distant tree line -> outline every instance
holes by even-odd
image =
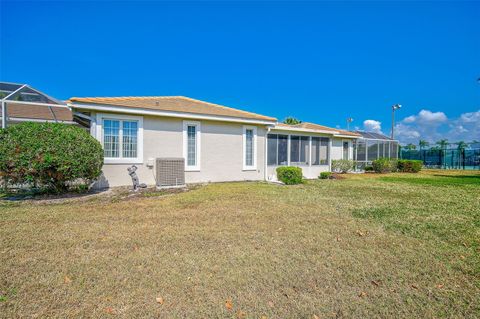
[[[422,151],[423,150],[445,150],[450,148],[454,148],[459,150],[463,150],[474,144],[479,144],[480,142],[476,140],[468,143],[464,141],[454,142],[450,143],[447,139],[443,139],[431,144],[425,140],[419,140],[418,144],[418,150]],[[405,150],[417,150],[417,145],[412,143],[408,144],[400,147]],[[452,144],[455,147],[451,147]]]

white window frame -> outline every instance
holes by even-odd
[[[185,160],[185,171],[200,171],[201,147],[201,123],[198,121],[183,121],[183,156]],[[196,165],[188,165],[188,126],[196,126]]]
[[[243,154],[242,152],[243,160],[243,169],[244,171],[251,170],[256,170],[257,168],[257,127],[255,126],[247,126],[243,125],[243,131],[242,135],[243,139]],[[246,133],[247,129],[253,131],[253,165],[246,166]]]
[[[123,120],[130,121],[137,121],[138,125],[137,142],[137,158],[123,158],[122,144],[123,142],[121,137],[122,133],[120,132],[120,137],[119,141],[120,145],[119,153],[120,157],[116,158],[106,157],[104,159],[104,164],[143,164],[143,116],[134,116],[119,114],[97,113],[96,118],[96,123],[95,127],[97,140],[101,143],[103,149],[104,146],[103,131],[103,120],[105,119],[123,121]],[[120,125],[120,131],[124,130]]]

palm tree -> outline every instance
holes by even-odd
[[[463,141],[460,141],[456,143],[458,151],[457,154],[458,162],[458,166],[463,165],[463,168],[465,168],[465,153],[464,151],[469,145]]]
[[[440,165],[446,166],[446,164],[444,161],[444,154],[446,151],[446,149],[449,144],[447,139],[443,139],[441,140],[436,142],[436,144],[440,146],[440,148],[441,152],[439,152],[440,158]]]
[[[299,124],[303,122],[293,117],[287,117],[283,122],[284,124],[293,125]]]
[[[414,144],[410,143],[405,146],[404,147],[405,149],[411,151],[411,150],[415,150],[416,148],[416,146]]]
[[[428,147],[429,146],[429,142],[425,140],[419,140],[418,146],[419,144],[420,155],[424,154],[423,155],[423,159],[425,163],[425,152],[422,152],[424,148]]]
[[[446,149],[449,144],[447,139],[443,139],[441,140],[436,142],[437,146],[438,144],[442,150],[446,150]]]
[[[425,140],[419,140],[418,146],[419,144],[419,149],[422,150],[427,147],[429,146],[429,142]]]
[[[463,150],[468,147],[468,144],[467,143],[463,141],[460,141],[454,144],[458,145],[457,146],[458,151],[459,150]]]

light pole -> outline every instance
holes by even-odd
[[[401,108],[402,106],[399,104],[396,104],[392,105],[392,119],[391,134],[391,138],[393,141],[394,137],[394,122],[395,124],[394,115],[396,110]]]
[[[350,130],[349,127],[351,122],[353,122],[353,118],[349,117],[346,119],[347,123],[347,130],[349,131]]]

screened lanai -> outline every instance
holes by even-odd
[[[71,110],[61,101],[51,97],[33,88],[26,84],[22,84],[5,82],[0,82],[0,94],[1,106],[0,110],[1,122],[1,127],[4,128],[8,125],[26,121],[43,122],[58,122],[70,124],[74,124]]]
[[[360,134],[361,137],[354,141],[353,146],[354,148],[353,153],[354,160],[356,164],[356,168],[359,170],[363,170],[367,166],[371,165],[371,162],[379,158],[391,158],[398,159],[398,141],[390,138],[382,134],[370,132],[358,131],[354,132]]]

